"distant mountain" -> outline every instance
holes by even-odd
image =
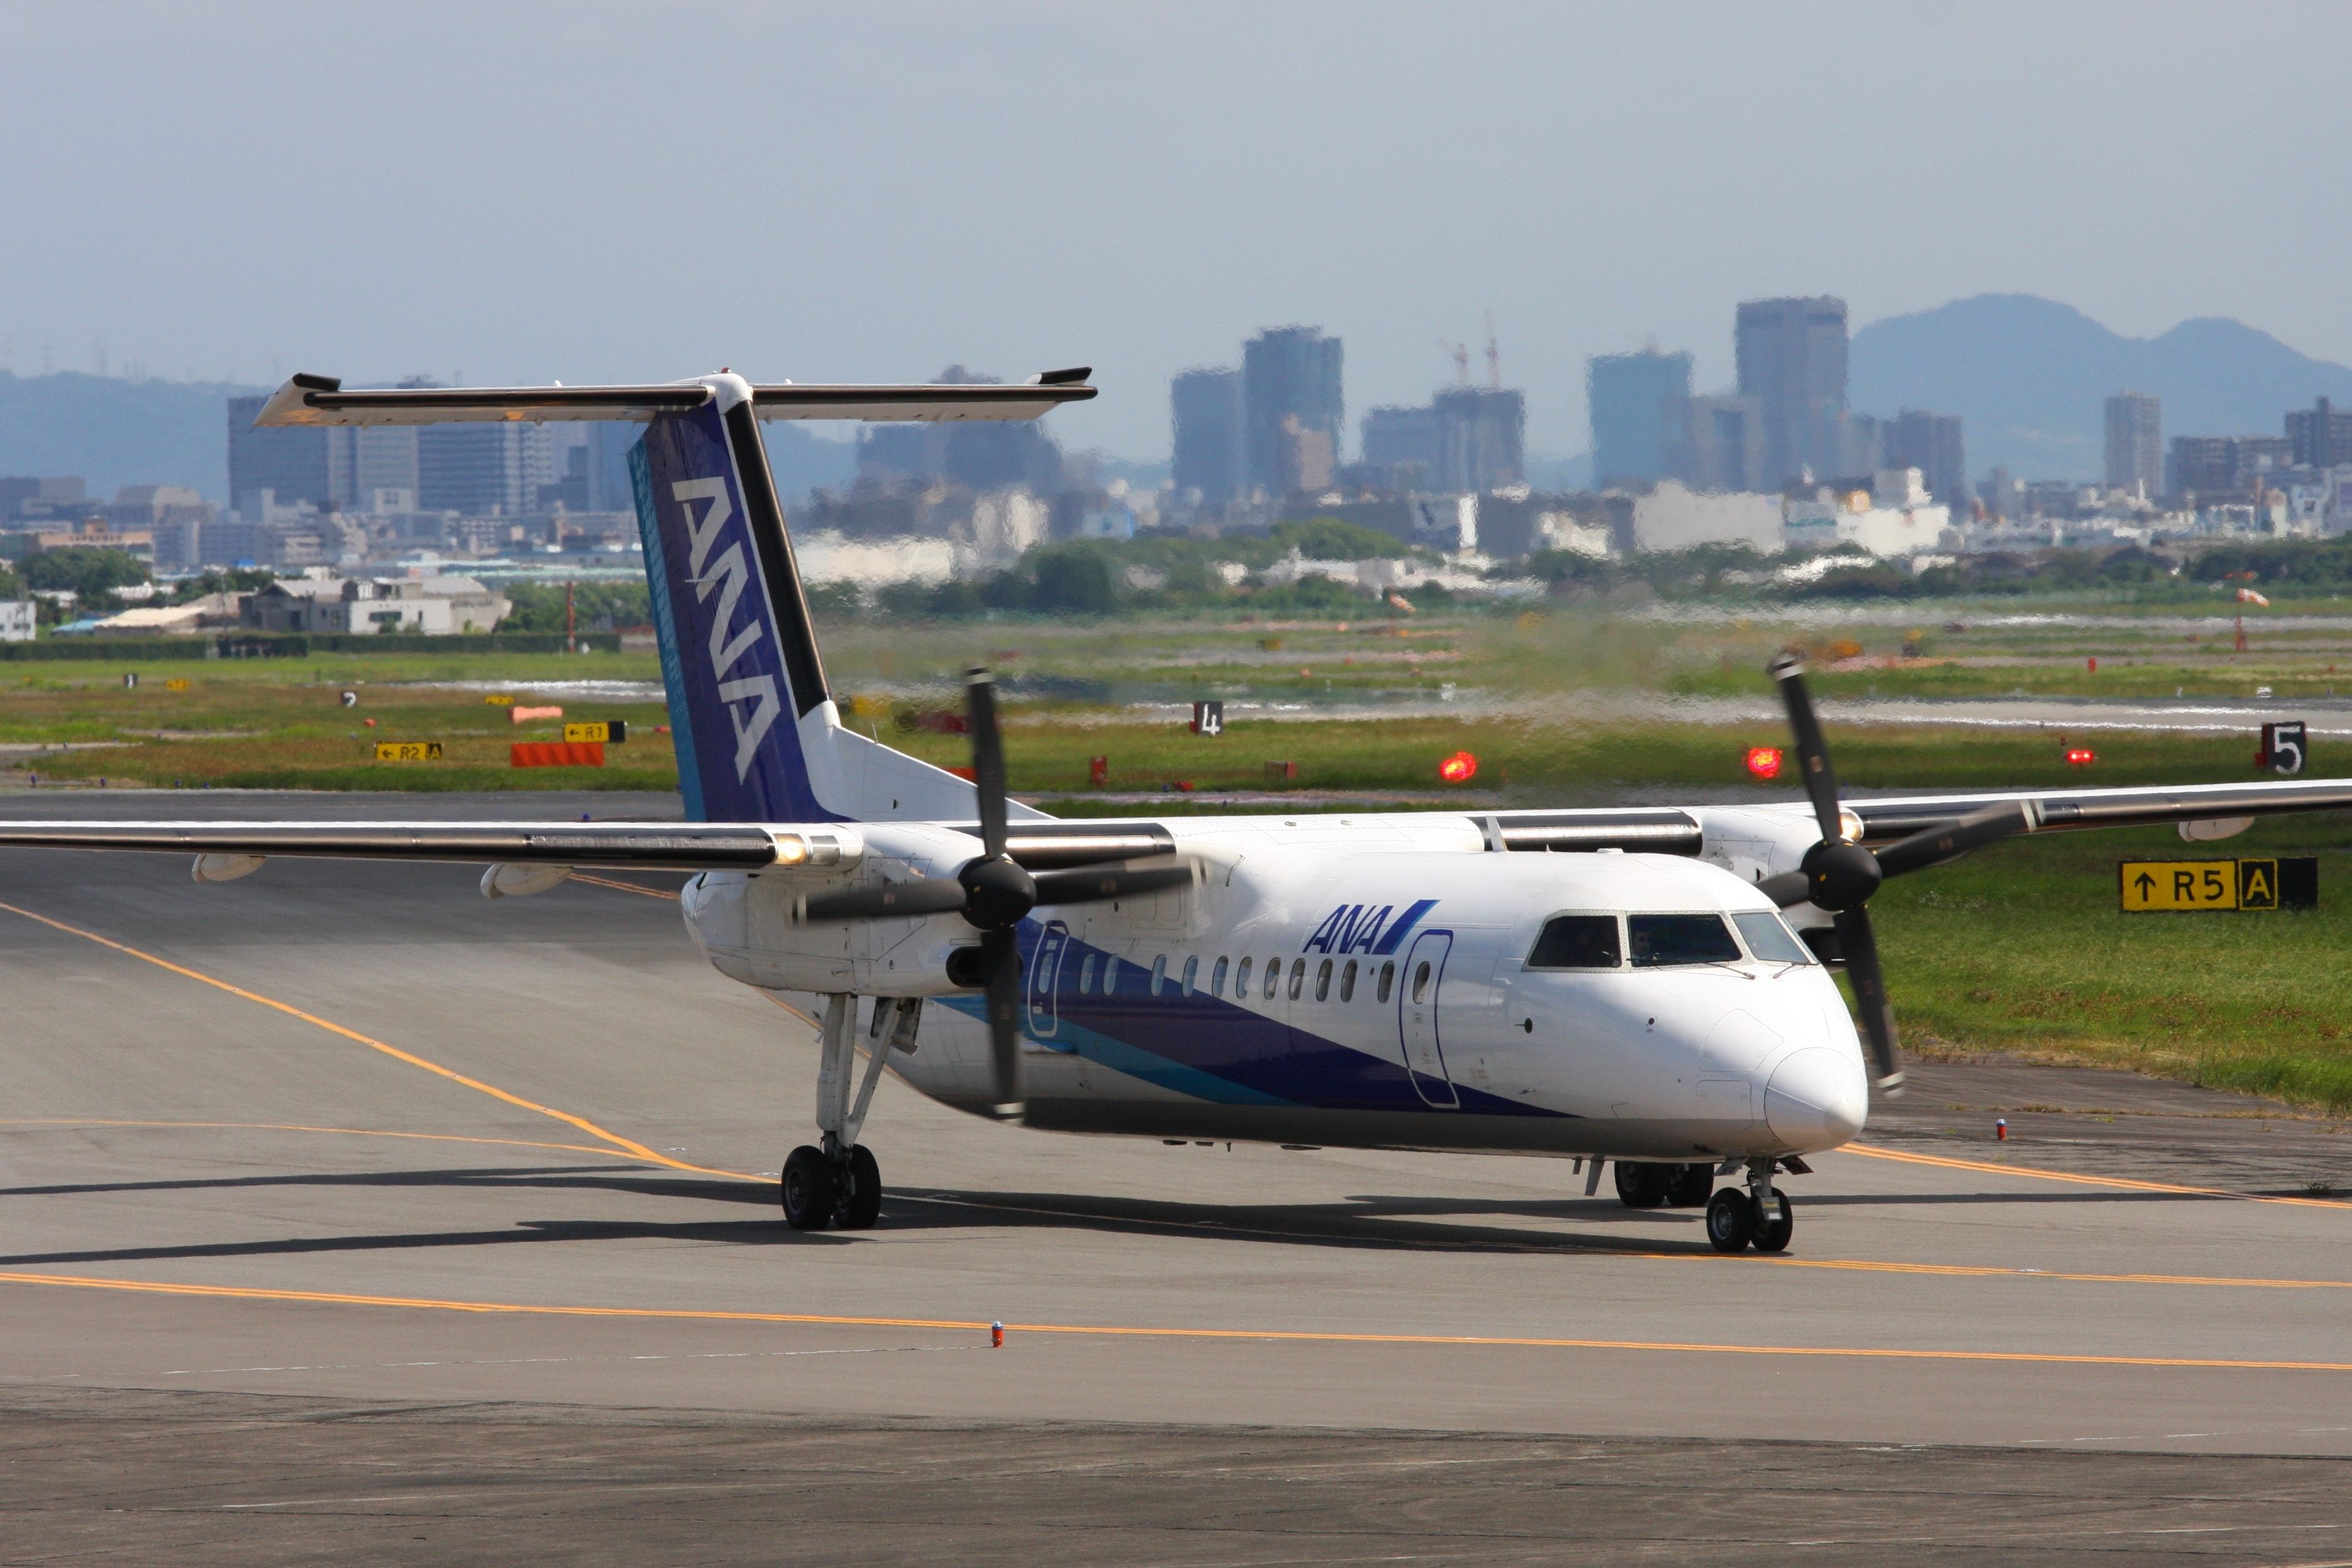
[[[1853,333],[1850,353],[1849,405],[1858,412],[1889,416],[1906,406],[1962,416],[1968,465],[1972,476],[2006,465],[2017,478],[2099,479],[2104,474],[2104,399],[2121,390],[2147,393],[2162,399],[2162,435],[2282,435],[2284,414],[2322,395],[2352,406],[2352,368],[2311,358],[2253,328],[2220,317],[2188,321],[2152,339],[2125,338],[2068,306],[2030,295],[1985,295],[1873,323]]]
[[[127,380],[66,372],[30,378],[0,372],[0,475],[83,476],[91,497],[107,500],[121,486],[154,483],[187,485],[215,501],[226,501],[226,399],[234,395],[268,390],[228,384]]]

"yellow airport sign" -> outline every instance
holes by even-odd
[[[169,678],[165,682],[165,689],[172,691],[185,691],[191,689],[191,680],[186,678]]]
[[[2119,905],[2122,912],[2214,912],[2277,910],[2282,908],[2309,908],[2316,905],[2316,859],[2312,858],[2125,861],[2118,864]]]
[[[442,742],[384,742],[376,743],[374,749],[376,760],[383,762],[406,762],[440,761],[443,757]]]
[[[568,722],[563,726],[563,741],[568,743],[625,742],[626,734],[626,721]]]
[[[493,693],[485,696],[483,700],[485,705],[502,706],[511,707],[516,704],[515,695],[505,693]]]

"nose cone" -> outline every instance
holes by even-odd
[[[1804,1151],[1830,1150],[1849,1141],[1863,1128],[1868,1107],[1868,1087],[1859,1058],[1824,1047],[1806,1047],[1787,1057],[1771,1074],[1766,1095],[1766,1121],[1773,1135]]]

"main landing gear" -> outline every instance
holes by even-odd
[[[855,1067],[856,996],[845,993],[828,995],[821,1038],[821,1061],[815,1114],[822,1135],[821,1146],[803,1145],[792,1151],[782,1170],[779,1194],[786,1224],[797,1230],[819,1230],[829,1225],[850,1230],[871,1227],[878,1218],[881,1193],[877,1161],[857,1139],[884,1063],[892,1050],[914,1051],[921,1004],[919,998],[877,998],[867,1036],[868,1064],[851,1100],[851,1082]]]
[[[1770,1158],[1757,1158],[1748,1161],[1746,1191],[1727,1186],[1717,1192],[1707,1205],[1706,1219],[1708,1240],[1717,1252],[1737,1254],[1752,1245],[1759,1253],[1777,1254],[1787,1250],[1793,1235],[1793,1211],[1787,1196],[1769,1184],[1778,1162]]]

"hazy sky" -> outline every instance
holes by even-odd
[[[463,374],[469,382],[677,378],[728,365],[763,379],[922,380],[953,361],[1002,374],[1092,363],[1103,397],[1054,420],[1064,440],[1147,458],[1168,449],[1167,377],[1188,364],[1234,363],[1240,340],[1265,324],[1310,321],[1345,337],[1349,423],[1373,404],[1420,400],[1453,374],[1441,341],[1480,344],[1492,310],[1507,382],[1528,389],[1530,449],[1558,455],[1584,448],[1583,358],[1656,342],[1696,352],[1704,383],[1728,381],[1733,303],[1770,293],[1842,293],[1858,323],[1989,290],[2041,292],[2136,335],[2197,315],[2233,315],[2324,357],[2352,362],[2343,279],[2352,227],[2340,167],[2352,7],[2340,5],[1425,5],[788,4],[79,3],[0,5],[5,114],[0,121],[0,345],[15,371],[91,366],[95,342],[161,376]]]

